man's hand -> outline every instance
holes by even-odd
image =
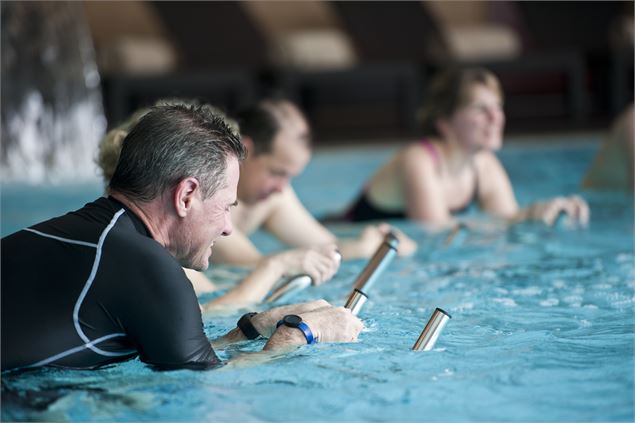
[[[554,224],[557,218],[561,212],[566,214],[573,223],[585,226],[588,224],[590,213],[588,205],[581,197],[575,195],[568,197],[559,197],[543,202],[533,204],[529,209],[529,218],[533,220],[538,220],[550,226]]]
[[[269,338],[276,329],[276,323],[286,315],[291,314],[301,315],[308,312],[332,307],[326,300],[317,300],[300,304],[288,305],[274,308],[264,312],[259,313],[252,317],[251,322],[259,333],[265,338]]]
[[[318,342],[352,342],[357,340],[359,334],[363,328],[363,323],[347,309],[343,307],[335,307],[329,306],[311,311],[299,314],[312,331],[314,336]],[[298,329],[285,326],[279,326],[262,350],[271,351],[306,344],[306,339],[302,333]]]
[[[367,226],[362,232],[359,238],[360,243],[365,246],[368,252],[367,256],[369,257],[374,253],[381,243],[386,235],[390,232],[396,235],[399,241],[398,252],[398,256],[410,256],[417,250],[417,246],[416,242],[409,238],[403,232],[385,223],[381,223],[383,224]]]
[[[320,246],[309,248],[296,249],[284,252],[271,257],[271,259],[279,262],[283,269],[284,274],[290,276],[301,274],[306,274],[310,276],[314,285],[319,285],[331,279],[340,266],[341,256],[337,251],[336,244],[328,244]]]

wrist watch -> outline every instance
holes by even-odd
[[[240,329],[247,339],[252,340],[257,338],[261,336],[261,335],[251,322],[251,318],[257,314],[257,312],[252,312],[244,314],[237,323],[237,327]]]
[[[286,315],[277,323],[276,327],[283,325],[290,327],[299,329],[303,334],[306,339],[307,344],[313,344],[317,342],[317,338],[315,338],[311,330],[308,325],[304,322],[300,316],[296,315]]]

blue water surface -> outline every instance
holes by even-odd
[[[45,369],[2,377],[2,420],[37,421],[377,421],[497,421],[530,422],[596,421],[626,422],[634,421],[634,335],[635,272],[633,248],[633,196],[613,193],[583,193],[593,209],[590,228],[581,230],[527,223],[506,228],[476,214],[469,217],[480,223],[477,229],[447,243],[446,234],[429,235],[413,223],[393,222],[420,243],[414,257],[396,259],[373,287],[371,297],[360,315],[366,326],[357,343],[306,345],[282,358],[253,367],[224,369],[205,372],[188,371],[155,372],[136,360],[95,371]],[[555,141],[538,145],[508,145],[500,155],[522,204],[550,196],[578,192],[581,177],[596,151],[596,138],[573,144]],[[396,149],[389,147],[343,149],[338,152],[319,152],[304,173],[294,183],[299,195],[313,213],[322,214],[342,209],[355,195],[368,175]],[[2,234],[77,207],[99,195],[101,187],[97,184],[78,187],[2,187]],[[365,260],[344,262],[335,278],[328,284],[301,292],[295,300],[324,299],[342,305]],[[415,352],[410,349],[436,306],[453,315],[432,352]],[[204,315],[205,331],[213,338],[232,328],[244,309],[223,316]],[[245,269],[218,266],[207,273],[223,285],[232,285],[247,273]],[[219,353],[224,357],[260,349],[264,341],[252,341]],[[330,227],[340,236],[357,235],[363,226],[339,225]],[[271,252],[281,246],[261,232],[253,238]]]

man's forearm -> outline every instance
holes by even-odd
[[[263,348],[263,351],[277,351],[284,352],[292,350],[295,348],[307,343],[306,339],[299,329],[284,326],[280,326],[272,335]]]
[[[358,239],[348,239],[344,240],[338,239],[337,242],[338,250],[340,251],[343,260],[350,260],[362,258],[366,258],[373,253],[369,251],[373,248],[370,248]]]
[[[281,326],[272,335],[261,352],[255,353],[243,353],[230,359],[225,367],[241,367],[255,365],[278,358],[298,347],[306,344],[306,339],[297,329]],[[248,340],[239,328],[234,328],[221,337],[211,341],[212,347],[216,350],[220,350],[230,345]]]
[[[211,341],[212,347],[216,350],[222,349],[229,345],[230,345],[247,340],[246,336],[242,332],[237,326],[224,335],[218,338]]]
[[[281,262],[274,258],[267,258],[262,260],[256,269],[252,272],[235,287],[225,294],[207,303],[203,307],[204,311],[208,311],[220,308],[245,306],[251,304],[261,302],[277,281],[283,276],[285,269]]]

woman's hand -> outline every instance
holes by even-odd
[[[557,197],[547,201],[535,203],[528,209],[528,219],[541,221],[551,227],[556,221],[560,213],[565,213],[568,218],[574,223],[584,226],[588,225],[590,213],[589,207],[585,200],[576,195],[566,197]]]

